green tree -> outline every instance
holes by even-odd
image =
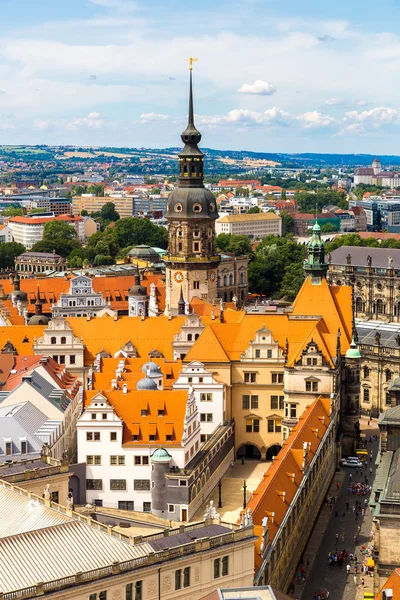
[[[113,229],[117,237],[118,245],[122,247],[138,245],[143,244],[163,248],[167,248],[168,242],[168,233],[166,228],[156,225],[149,220],[131,217],[118,220]]]
[[[285,269],[285,273],[282,279],[280,290],[280,294],[287,300],[291,302],[295,299],[304,281],[305,276],[303,263],[296,262],[288,265]]]
[[[247,214],[256,214],[261,212],[261,209],[257,206],[253,206],[248,210]]]
[[[292,233],[293,231],[293,219],[291,215],[287,212],[283,210],[280,214],[280,215],[282,222],[282,235],[285,236]]]
[[[82,217],[89,216],[89,214],[87,210],[85,209],[83,209],[80,214],[81,214]]]
[[[115,209],[115,204],[112,202],[106,202],[102,207],[100,213],[101,218],[110,222],[112,221],[116,221],[120,219],[120,215],[119,214]]]
[[[331,223],[328,222],[321,225],[321,233],[329,233],[335,231],[337,231],[337,228]]]
[[[91,194],[93,194],[98,197],[104,197],[104,185],[98,184],[94,184],[89,186],[87,192]]]
[[[2,214],[7,217],[22,216],[24,215],[24,210],[20,207],[12,206],[8,206],[10,207],[5,208]]]
[[[43,240],[53,240],[59,238],[66,240],[75,240],[77,236],[75,230],[73,226],[64,221],[53,220],[46,223],[44,227]]]
[[[25,252],[25,248],[22,244],[15,242],[10,242],[6,243],[0,244],[0,268],[2,269],[13,268],[15,265],[15,258],[21,254]]]
[[[251,243],[248,237],[244,235],[240,235],[226,234],[223,233],[216,236],[215,243],[217,249],[223,252],[231,253],[237,256],[248,254],[252,256],[253,254]]]
[[[30,215],[35,214],[39,214],[45,212],[44,209],[38,208],[34,208],[29,211],[29,213]]]
[[[323,190],[319,190],[314,193],[304,191],[296,193],[295,198],[300,212],[310,213],[314,213],[316,209],[320,212],[325,207],[329,205],[336,205],[343,209],[348,209],[348,203],[346,199],[346,192],[333,190],[327,189]]]

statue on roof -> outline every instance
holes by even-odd
[[[369,254],[367,257],[367,266],[370,267],[372,266],[372,258]]]
[[[50,484],[47,484],[44,488],[43,492],[43,496],[45,500],[50,500],[51,498],[50,488]]]
[[[390,255],[388,258],[388,268],[391,269],[393,268],[393,259]]]
[[[346,257],[346,259],[347,265],[351,265],[351,258],[352,258],[350,253],[348,253]]]

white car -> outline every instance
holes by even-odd
[[[341,463],[343,467],[344,466],[356,468],[362,468],[363,465],[364,464],[357,459],[353,459],[351,456],[349,459],[342,459]]]

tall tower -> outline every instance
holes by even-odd
[[[316,219],[316,221],[312,228],[312,235],[310,241],[308,242],[307,249],[308,256],[304,264],[304,269],[306,276],[310,276],[311,282],[314,285],[321,285],[323,279],[326,275],[328,269],[328,265],[325,261],[325,248],[323,240],[321,238],[321,229]]]
[[[190,64],[189,111],[187,127],[180,136],[185,146],[179,155],[180,172],[178,185],[169,196],[167,206],[167,214],[169,238],[168,253],[165,259],[166,269],[166,311],[176,311],[182,292],[185,303],[190,303],[195,296],[211,302],[217,299],[217,268],[221,258],[215,252],[215,221],[218,217],[215,199],[212,193],[204,187],[203,178],[204,155],[198,147],[201,136],[194,123],[192,76],[192,64]]]

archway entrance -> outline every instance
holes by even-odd
[[[273,456],[277,456],[280,450],[281,450],[281,446],[277,444],[276,444],[269,447],[266,454],[266,459],[267,461],[271,461]]]
[[[237,459],[241,459],[243,457],[247,459],[253,459],[260,460],[261,458],[261,453],[259,449],[255,445],[251,444],[244,444],[237,450],[237,454],[236,455]]]

